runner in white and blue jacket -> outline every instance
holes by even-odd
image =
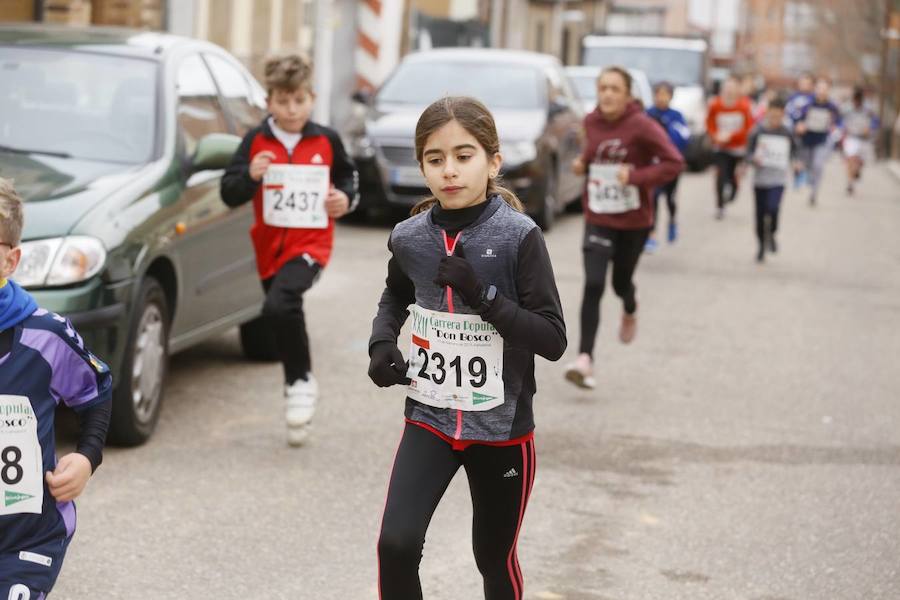
[[[674,88],[669,82],[659,82],[654,87],[654,105],[647,110],[647,114],[663,127],[673,144],[683,156],[690,139],[691,133],[682,113],[670,106]],[[654,216],[653,229],[645,245],[645,249],[651,252],[657,248],[658,244],[655,237],[655,233],[659,212],[659,202],[660,196],[665,195],[669,214],[669,219],[667,239],[669,243],[674,243],[678,236],[678,230],[676,218],[677,206],[675,196],[680,174],[669,182],[657,188],[654,193]]]

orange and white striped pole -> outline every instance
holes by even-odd
[[[372,92],[379,86],[399,61],[400,46],[402,31],[404,0],[358,0],[357,11],[357,39],[355,55],[356,90]]]
[[[358,5],[357,26],[356,67],[356,85],[358,90],[373,92],[381,82],[380,72],[381,32],[381,23],[383,4],[381,0],[360,0]]]

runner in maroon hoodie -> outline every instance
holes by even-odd
[[[586,221],[583,244],[584,264],[586,278],[581,313],[581,333],[579,355],[566,371],[566,378],[580,387],[594,388],[593,351],[600,318],[600,301],[604,292],[608,262],[612,262],[612,283],[616,294],[623,299],[624,308],[619,336],[623,343],[630,343],[635,337],[637,328],[635,288],[632,278],[653,222],[653,189],[675,178],[684,168],[683,159],[662,128],[649,117],[629,94],[632,79],[627,71],[619,67],[608,67],[602,71],[597,81],[598,93],[598,108],[585,118],[586,144],[581,157],[572,164],[576,174],[589,174],[582,204]]]

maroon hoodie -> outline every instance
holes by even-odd
[[[588,170],[591,163],[624,163],[632,166],[628,183],[639,188],[640,196],[640,207],[633,210],[616,214],[598,214],[589,210],[587,186],[582,198],[584,213],[588,223],[623,230],[633,230],[651,228],[653,223],[653,192],[655,188],[672,180],[683,170],[685,165],[681,154],[671,142],[663,128],[644,112],[637,102],[630,102],[622,116],[613,121],[606,120],[597,109],[586,116],[584,123],[586,143],[581,159]]]

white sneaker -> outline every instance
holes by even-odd
[[[307,380],[298,380],[285,388],[286,410],[286,423],[289,428],[295,428],[304,426],[311,422],[315,412],[318,396],[318,384],[314,377],[309,372]]]
[[[576,360],[567,367],[565,375],[566,379],[581,388],[588,389],[594,389],[596,383],[593,374],[593,367],[591,357],[585,353],[581,353]]]
[[[287,427],[287,441],[290,446],[302,446],[308,441],[312,428],[312,424],[308,422],[308,424],[296,427]]]

